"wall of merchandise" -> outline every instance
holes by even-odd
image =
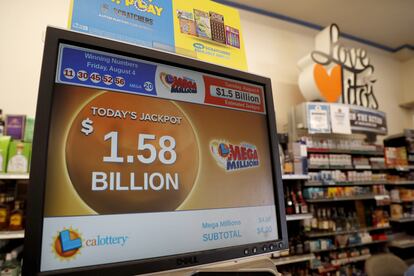
[[[364,262],[372,256],[384,252],[391,252],[403,259],[409,264],[414,263],[414,256],[412,252],[414,245],[414,233],[411,229],[414,219],[414,132],[406,129],[403,133],[385,138],[383,143],[372,144],[365,142],[363,135],[341,135],[303,134],[298,141],[288,141],[287,135],[280,135],[281,147],[284,153],[283,162],[285,198],[289,236],[289,250],[274,256],[274,261],[282,275],[364,275]]]

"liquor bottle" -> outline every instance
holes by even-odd
[[[322,213],[322,209],[318,209],[317,212],[318,229],[320,231],[324,230],[323,229],[323,224]]]
[[[360,225],[358,217],[356,213],[357,212],[353,212],[352,219],[352,223],[355,229],[359,229],[360,227]]]
[[[305,214],[309,212],[308,207],[306,202],[303,197],[301,190],[298,190],[298,196],[301,208],[301,213]]]
[[[12,258],[12,261],[13,265],[17,267],[17,275],[21,275],[21,262],[19,262],[17,258],[18,254],[18,252],[14,250],[13,249],[10,253]]]
[[[338,213],[338,217],[337,226],[336,224],[337,231],[344,231],[346,229],[345,216],[344,210],[343,208],[339,208]]]
[[[311,227],[312,231],[316,231],[318,228],[318,220],[316,215],[316,211],[315,210],[314,205],[310,205],[311,212],[313,217],[312,216],[311,223]]]
[[[285,198],[286,206],[286,214],[288,214],[289,215],[294,213],[294,210],[293,201],[290,195],[289,188],[286,188],[286,200]]]
[[[21,202],[16,200],[15,203],[14,210],[10,212],[10,219],[9,226],[9,230],[23,230],[23,211],[21,208]]]
[[[300,214],[300,210],[301,210],[300,204],[297,199],[295,192],[292,189],[291,193],[292,201],[293,201],[294,211],[295,214]]]
[[[6,203],[6,195],[2,193],[1,195],[0,193],[0,230],[3,230],[7,228],[8,224],[9,211],[9,207]]]
[[[3,136],[5,131],[5,122],[3,118],[2,110],[0,108],[0,136]]]
[[[353,224],[352,223],[353,219],[350,212],[349,211],[346,217],[346,230],[348,231],[354,228]]]
[[[291,157],[289,153],[287,151],[285,155],[284,168],[284,174],[293,174],[294,171],[293,166],[293,162]]]
[[[322,215],[323,217],[323,230],[325,231],[329,230],[329,221],[327,215],[326,209],[323,209]]]
[[[306,232],[310,232],[312,229],[312,219],[304,219],[303,222],[303,231]]]
[[[337,210],[334,208],[333,207],[332,214],[332,227],[331,227],[333,232],[336,232],[337,228],[337,220],[338,222]]]
[[[18,268],[12,260],[12,256],[9,252],[8,254],[7,252],[5,261],[2,266],[1,269],[0,275],[3,276],[9,275],[12,276],[17,276],[18,274]]]
[[[328,228],[327,230],[330,231],[332,231],[333,225],[332,217],[331,212],[331,208],[328,208],[326,212],[327,212],[326,216],[327,214]]]

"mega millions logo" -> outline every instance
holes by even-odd
[[[58,232],[56,236],[53,238],[52,249],[53,253],[55,253],[56,257],[62,260],[68,260],[75,259],[76,255],[80,254],[80,250],[82,246],[82,239],[81,235],[78,230],[76,230],[71,228],[67,229],[65,227],[62,231]]]
[[[214,140],[210,142],[210,150],[218,165],[227,171],[234,171],[256,167],[258,167],[260,163],[259,160],[258,151],[256,146],[248,143],[241,143],[237,145],[224,141]]]
[[[190,78],[183,76],[179,77],[168,73],[162,72],[160,74],[160,79],[164,86],[172,93],[189,93],[193,94],[197,93],[197,86],[196,81]]]

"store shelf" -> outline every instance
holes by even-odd
[[[29,179],[29,174],[0,174],[0,180],[12,180],[17,179],[15,180]]]
[[[396,168],[389,168],[385,167],[381,168],[377,167],[354,166],[328,166],[330,165],[318,166],[311,165],[307,168],[310,170],[347,170],[366,171],[381,171],[390,170],[405,171],[409,171],[409,169],[403,168],[402,167]]]
[[[282,175],[282,180],[305,180],[309,179],[309,176],[308,175],[300,174],[284,174],[286,175]]]
[[[399,223],[414,222],[414,217],[407,217],[409,218],[405,218],[395,219],[391,218],[390,221]]]
[[[397,248],[401,249],[405,249],[412,248],[414,247],[414,239],[404,239],[402,240],[395,240],[390,243],[389,244],[388,246]]]
[[[311,170],[358,170],[355,167],[351,166],[331,166],[325,165],[327,166],[309,166],[308,169]]]
[[[11,239],[20,239],[24,238],[24,230],[20,230],[22,231],[0,231],[0,240]]]
[[[339,235],[356,233],[361,232],[367,232],[379,230],[386,230],[392,228],[389,226],[385,227],[368,227],[351,230],[341,231],[313,232],[306,233],[306,236],[310,238],[317,238],[322,237]]]
[[[332,259],[331,264],[336,266],[337,265],[342,266],[351,263],[353,263],[367,260],[369,258],[373,255],[370,254],[365,254],[367,255],[364,255],[353,257],[346,258],[333,260]]]
[[[304,184],[305,187],[323,187],[342,186],[357,186],[372,185],[385,184],[389,183],[385,180],[380,180],[376,181],[333,181],[325,182],[313,181],[309,181]]]
[[[364,243],[353,244],[345,246],[337,247],[333,247],[328,249],[324,249],[312,251],[312,253],[316,253],[332,251],[343,249],[345,249],[355,247],[365,246],[377,244],[386,243],[390,240],[377,240],[375,241]]]
[[[384,199],[379,197],[388,197],[388,195],[379,195],[369,194],[367,195],[353,196],[347,197],[343,197],[327,198],[311,199],[307,199],[305,200],[309,203],[329,202],[341,201],[367,200],[378,199],[376,200]]]
[[[408,172],[412,170],[414,170],[414,166],[412,165],[408,165],[410,166],[402,166],[390,167],[387,169],[399,171],[402,172]]]
[[[414,185],[414,180],[405,180],[403,181],[389,181],[388,180],[387,185],[397,185],[395,186],[404,185]]]
[[[404,200],[394,201],[394,200],[390,202],[396,204],[413,203],[412,202],[414,201],[412,200]]]
[[[286,221],[294,221],[301,220],[310,219],[314,216],[310,213],[305,213],[307,214],[300,214],[286,215]]]
[[[364,261],[368,259],[373,255],[370,254],[367,254],[359,256],[346,258],[334,260],[332,260],[330,266],[328,267],[320,267],[312,268],[310,269],[317,270],[318,270],[319,273],[323,273],[332,272],[339,269],[341,266],[346,265],[352,263]]]
[[[307,152],[310,153],[317,153],[336,154],[342,154],[361,155],[379,156],[383,156],[385,152],[381,151],[373,151],[367,150],[369,151],[360,150],[356,150],[338,149],[334,149],[314,148],[307,148]]]
[[[301,262],[304,262],[313,260],[315,257],[315,255],[313,254],[306,254],[302,255],[295,255],[286,257],[274,258],[271,259],[275,266],[279,266],[289,264]]]

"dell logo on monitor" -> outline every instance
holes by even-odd
[[[178,257],[176,262],[177,266],[187,265],[194,264],[198,263],[197,257],[195,256],[191,256],[189,257],[179,258]]]

